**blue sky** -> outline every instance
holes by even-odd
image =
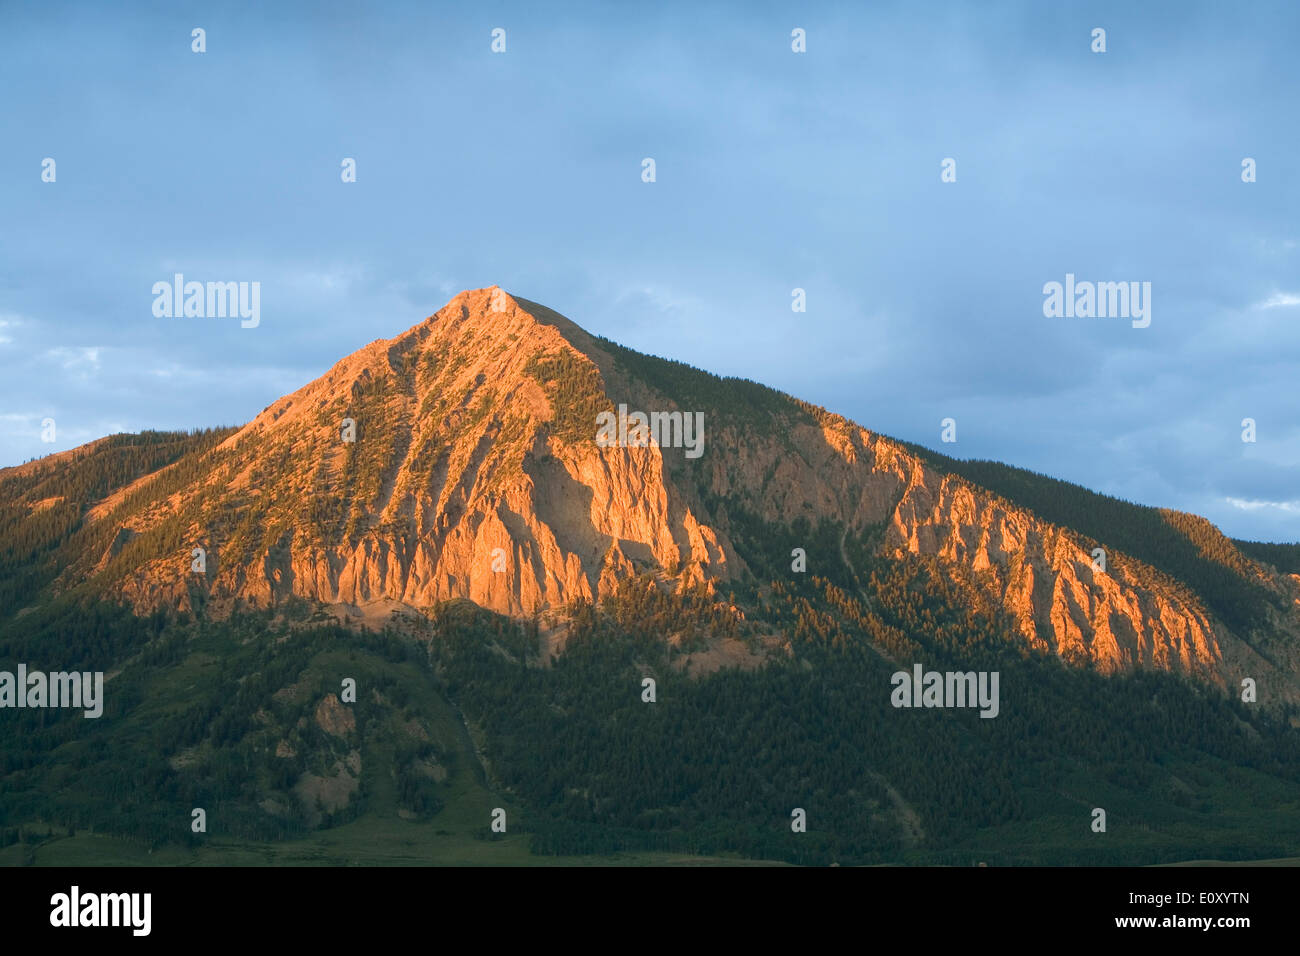
[[[118,431],[241,423],[358,347],[416,324],[461,289],[496,285],[561,311],[589,330],[638,349],[767,383],[845,414],[869,428],[959,456],[1001,459],[1136,501],[1203,513],[1235,537],[1300,541],[1300,60],[1300,6],[1293,4],[432,4],[4,4],[0,16],[0,465],[16,463]],[[261,282],[261,321],[155,318],[151,287],[178,272],[190,279]],[[1152,283],[1152,325],[1139,330],[1123,319],[1045,318],[1043,283],[1081,279]],[[957,420],[957,443],[939,443],[943,418]],[[340,182],[342,158],[357,159],[357,183]],[[1090,52],[1093,27],[1107,30],[1107,53]],[[791,52],[792,28],[807,30],[807,53]],[[957,160],[957,182],[939,181],[943,158]],[[1257,183],[1241,182],[1242,158],[1257,161]],[[206,30],[207,53],[191,52],[192,28]],[[806,289],[807,313],[791,312],[793,288]],[[655,158],[657,182],[641,182],[642,158]],[[1241,442],[1242,418],[1256,420],[1257,442]],[[41,442],[43,418],[56,419],[57,442]],[[506,53],[489,49],[495,27],[506,29]],[[41,182],[43,158],[56,159],[56,182]]]

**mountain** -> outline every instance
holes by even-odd
[[[867,547],[887,556],[930,555],[967,573],[1010,614],[1023,641],[1071,660],[1089,660],[1105,672],[1147,666],[1205,677],[1227,687],[1250,675],[1295,698],[1300,629],[1300,579],[1249,557],[1205,522],[1169,513],[1157,525],[1165,546],[1157,552],[1132,515],[1061,511],[1037,491],[991,480],[964,465],[879,435],[779,392],[637,354],[590,335],[549,309],[494,288],[461,293],[433,316],[393,339],[373,342],[213,446],[193,450],[94,502],[79,499],[88,526],[112,528],[106,546],[71,558],[56,588],[91,577],[140,609],[270,607],[290,596],[375,612],[462,598],[515,617],[605,596],[624,578],[652,569],[725,590],[790,574],[792,547],[803,546],[813,573],[849,563],[849,549]],[[622,404],[632,411],[702,413],[704,445],[695,459],[684,448],[597,446],[597,416]],[[67,496],[53,494],[55,461],[0,472],[34,516]],[[791,527],[797,521],[838,530],[839,541],[800,541],[746,532],[753,526]],[[92,458],[113,453],[101,442],[69,454]],[[192,573],[192,548],[205,549],[206,573]],[[341,438],[348,419],[355,422],[355,441]],[[1105,548],[1104,572],[1092,552]]]
[[[951,853],[995,854],[997,831],[1039,847],[1033,860],[1096,860],[1067,823],[1106,794],[1134,820],[1180,807],[1175,825],[1148,821],[1106,851],[1114,863],[1178,859],[1209,845],[1234,858],[1300,852],[1300,838],[1278,802],[1300,777],[1293,727],[1300,691],[1300,547],[1231,541],[1200,517],[1134,505],[999,463],[962,461],[883,436],[785,393],[624,349],[540,305],[493,288],[464,292],[401,336],[371,343],[239,428],[116,436],[0,472],[0,666],[54,656],[62,666],[107,669],[111,693],[102,723],[3,711],[29,731],[0,748],[0,824],[55,820],[139,839],[194,842],[173,817],[175,801],[221,803],[227,836],[277,841],[372,820],[468,820],[506,802],[528,816],[532,853],[718,852],[803,861],[951,861]],[[889,706],[889,674],[916,665],[1002,672],[1003,716],[987,721]],[[600,440],[602,427],[642,412],[666,428],[659,443]],[[791,843],[789,806],[820,805],[825,833]],[[337,702],[339,674],[364,674],[356,713]],[[647,709],[639,696],[644,676],[655,675],[663,702]],[[1256,682],[1259,702],[1241,700],[1243,679]]]

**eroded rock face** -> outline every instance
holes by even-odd
[[[1070,532],[1039,521],[1031,513],[1004,506],[994,498],[982,497],[964,481],[921,468],[891,518],[886,544],[898,553],[934,554],[977,571],[988,571],[1004,607],[1014,615],[1026,640],[1070,658],[1080,654],[1093,658],[1104,672],[1140,665],[1189,672],[1207,673],[1215,671],[1222,658],[1208,615],[1172,591],[1139,579],[1128,563],[1111,563],[1104,572],[1095,567],[1090,544]]]
[[[327,733],[337,737],[344,737],[356,730],[356,722],[351,710],[339,701],[335,695],[326,695],[319,703],[315,712],[315,719],[318,726]]]
[[[808,513],[827,516],[851,531],[885,523],[884,548],[888,555],[932,555],[982,575],[1027,642],[1070,659],[1089,658],[1105,673],[1143,665],[1222,679],[1223,656],[1215,630],[1205,610],[1163,580],[1163,576],[1135,561],[1110,562],[1105,572],[1094,570],[1092,550],[1097,544],[1049,523],[957,477],[938,473],[900,445],[830,415],[815,442],[806,434],[794,434],[807,466],[798,469],[792,456],[764,460],[761,451],[748,450],[757,471],[776,467],[761,494],[769,515]],[[744,475],[728,489],[737,494]]]
[[[518,615],[605,593],[618,578],[649,568],[684,565],[688,580],[727,579],[730,549],[667,482],[659,447],[596,447],[595,398],[607,408],[599,367],[568,340],[586,333],[540,322],[499,289],[462,293],[431,319],[391,341],[374,343],[339,363],[320,379],[275,403],[216,450],[210,479],[173,497],[167,512],[135,517],[141,526],[120,532],[132,535],[174,514],[194,515],[190,534],[221,556],[203,584],[212,597],[236,597],[263,606],[291,594],[328,603],[364,604],[387,599],[421,607],[463,597],[497,611]],[[123,593],[140,608],[175,603],[186,577],[173,560],[153,561],[123,584]],[[567,379],[584,374],[593,392],[577,396],[588,414],[561,435],[548,393],[569,397]],[[342,440],[345,419],[352,419],[356,441]],[[302,520],[318,512],[325,517],[318,525]]]
[[[631,408],[674,409],[672,402],[620,366],[608,349],[566,319],[493,288],[461,293],[435,315],[394,339],[373,343],[341,361],[318,380],[279,400],[208,455],[207,477],[170,495],[164,504],[124,518],[103,505],[92,516],[124,523],[113,545],[179,518],[194,545],[136,567],[119,588],[138,608],[186,605],[192,585],[187,548],[207,547],[210,571],[198,580],[210,598],[266,606],[293,595],[336,605],[390,601],[419,607],[458,597],[513,616],[608,594],[620,578],[647,569],[673,569],[685,580],[722,586],[748,569],[705,499],[743,501],[747,510],[772,523],[827,520],[849,533],[882,528],[886,555],[932,555],[977,573],[1015,620],[1025,640],[1068,658],[1088,657],[1104,671],[1150,666],[1230,680],[1243,668],[1263,666],[1248,648],[1214,623],[1194,598],[1137,561],[1112,561],[1105,573],[1093,570],[1092,543],[958,478],[937,472],[903,446],[831,414],[794,416],[782,434],[706,420],[705,456],[688,466],[680,448],[597,446],[596,414],[625,401]],[[343,440],[350,419],[356,441]]]

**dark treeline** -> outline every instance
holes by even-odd
[[[597,416],[610,407],[599,372],[592,363],[582,360],[566,350],[552,354],[536,356],[530,359],[524,370],[544,387],[555,415],[551,427],[556,436],[571,444],[594,440]]]
[[[809,406],[783,393],[747,379],[719,376],[683,363],[633,351],[607,339],[598,338],[600,345],[612,355],[621,369],[649,384],[661,394],[671,399],[680,409],[705,412],[709,417],[709,426],[716,436],[719,427],[757,425],[766,433],[781,435],[783,430],[773,426],[783,422],[809,423],[813,421]]]
[[[1212,689],[1160,672],[1109,678],[1028,650],[995,606],[972,597],[978,586],[931,560],[875,561],[855,550],[860,575],[840,584],[819,575],[791,575],[764,588],[745,616],[701,587],[676,593],[649,576],[627,582],[603,604],[570,607],[566,650],[541,662],[537,628],[457,601],[387,634],[358,633],[315,620],[303,605],[214,621],[136,615],[106,606],[58,601],[0,627],[0,665],[114,670],[101,719],[53,710],[7,711],[0,753],[0,829],[36,825],[113,834],[150,844],[193,843],[188,810],[203,806],[226,838],[278,841],[357,818],[385,791],[413,818],[437,827],[447,787],[424,771],[432,763],[463,772],[473,760],[452,737],[416,738],[404,730],[414,720],[433,728],[448,696],[481,731],[495,781],[520,804],[534,853],[606,853],[628,850],[737,854],[802,863],[942,862],[1145,863],[1183,859],[1280,856],[1300,853],[1300,824],[1286,809],[1300,779],[1300,751],[1283,712],[1265,713]],[[918,663],[928,670],[999,671],[999,716],[984,720],[975,709],[902,709],[891,706],[892,674]],[[343,806],[325,812],[303,796],[304,781],[330,777],[354,750],[363,763],[358,792]],[[774,657],[760,668],[696,674],[721,636],[768,649]],[[327,734],[315,716],[324,697],[338,693],[340,674],[358,679],[355,731]],[[1092,807],[1106,808],[1111,824],[1105,836],[1088,830]],[[790,813],[807,811],[808,832],[792,833]],[[641,700],[646,676],[656,680],[656,702]]]
[[[791,641],[791,655],[750,673],[730,670],[691,680],[677,669],[682,659],[663,639],[693,613],[650,587],[631,587],[600,607],[577,610],[565,653],[546,669],[530,668],[497,649],[511,646],[512,629],[486,613],[442,621],[434,661],[468,715],[486,729],[497,774],[530,806],[536,853],[602,853],[631,849],[737,853],[806,863],[971,860],[1092,864],[1145,863],[1205,856],[1275,855],[1300,848],[1300,824],[1238,829],[1242,814],[1283,809],[1284,794],[1300,782],[1300,748],[1280,716],[1264,716],[1212,690],[1160,672],[1108,678],[1030,651],[1007,635],[1009,623],[931,560],[871,566],[863,583],[871,604],[825,579],[810,577],[773,586],[761,618],[776,622]],[[998,670],[1001,713],[985,720],[974,710],[896,709],[890,704],[891,674],[915,663],[932,670]],[[1088,830],[1093,806],[1105,808],[1113,821],[1105,838]],[[808,833],[790,832],[792,809],[808,811]],[[657,702],[641,701],[641,680],[657,679]],[[988,831],[1017,836],[1004,843],[981,837]]]
[[[1300,574],[1300,544],[1258,542],[1234,540],[1236,547],[1248,556],[1273,566],[1283,573]]]
[[[420,759],[446,759],[436,742],[405,740],[393,728],[421,717],[433,692],[424,651],[414,642],[307,621],[305,607],[294,605],[295,624],[273,624],[269,613],[238,615],[224,622],[136,615],[104,605],[61,600],[0,629],[0,670],[22,661],[34,669],[115,669],[106,685],[103,717],[85,720],[81,710],[5,710],[0,753],[0,827],[36,824],[107,834],[153,846],[195,842],[190,810],[203,807],[214,830],[225,839],[278,840],[348,821],[364,812],[376,774],[385,775],[398,790],[397,805],[422,819],[442,808],[435,786],[411,768]],[[364,754],[359,793],[344,807],[324,814],[298,791],[304,776],[334,777],[352,750]],[[357,729],[343,736],[326,732],[314,717],[323,698],[338,695],[342,675],[353,677],[364,691],[351,706]]]
[[[1300,854],[1300,822],[1289,810],[1300,776],[1300,750],[1286,710],[1244,704],[1220,689],[1159,672],[1113,677],[1031,650],[976,574],[929,558],[885,559],[876,556],[871,533],[844,542],[854,569],[823,556],[839,554],[839,536],[831,525],[773,528],[735,508],[729,516],[736,542],[767,543],[771,562],[749,561],[769,582],[742,588],[739,599],[700,586],[676,590],[661,572],[626,581],[601,604],[568,607],[565,651],[541,661],[538,628],[457,601],[379,635],[342,629],[301,604],[216,621],[160,614],[140,616],[72,594],[0,623],[0,666],[109,671],[104,717],[86,721],[80,711],[6,710],[0,750],[0,831],[37,826],[93,830],[147,843],[194,843],[188,811],[203,806],[225,839],[286,840],[373,812],[397,812],[436,828],[451,785],[429,768],[466,772],[474,759],[451,734],[412,736],[409,726],[446,727],[450,699],[481,732],[495,786],[503,787],[539,854],[601,854],[626,850],[737,854],[809,864],[886,862],[1119,864]],[[977,709],[894,708],[891,676],[915,665],[934,671],[998,671],[998,716],[984,720]],[[338,694],[341,674],[358,679],[354,731],[327,733],[317,714],[324,698]],[[313,782],[335,777],[355,753],[364,769],[347,804],[327,809],[311,800]],[[707,671],[722,639],[739,641],[770,658],[757,669]],[[810,573],[789,573],[787,544],[808,546]],[[1108,811],[1108,833],[1089,831],[1093,807]],[[807,833],[790,831],[795,808],[807,812]],[[647,676],[656,682],[654,703],[641,699]]]
[[[110,436],[87,452],[36,463],[0,475],[0,620],[28,604],[70,564],[93,565],[109,546],[118,527],[108,522],[85,525],[85,515],[90,507],[142,477],[174,463],[176,467],[124,498],[128,510],[150,501],[156,501],[205,473],[209,465],[202,455],[232,433],[233,427],[176,432],[147,432]]]

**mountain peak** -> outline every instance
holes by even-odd
[[[376,380],[403,374],[415,363],[424,367],[449,358],[470,375],[439,383],[462,385],[481,376],[499,385],[518,376],[537,356],[568,351],[575,357],[599,352],[592,337],[570,320],[539,304],[513,297],[497,286],[459,292],[434,314],[391,339],[378,339],[336,362],[324,375],[271,404],[243,429],[231,436],[222,446],[234,448],[258,432],[289,427],[325,404],[331,404]]]
[[[427,325],[443,336],[466,331],[485,334],[492,339],[529,333],[524,344],[535,343],[549,346],[558,344],[551,331],[556,332],[573,348],[587,354],[598,350],[593,337],[570,319],[539,303],[512,295],[496,285],[474,290],[464,290],[453,297],[446,305],[410,332]]]

